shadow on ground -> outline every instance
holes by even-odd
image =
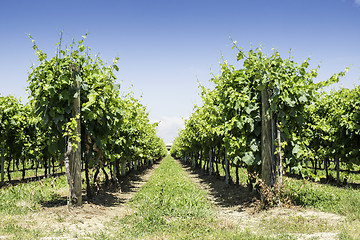
[[[145,181],[144,176],[151,170],[161,163],[155,163],[153,166],[142,169],[135,171],[130,172],[126,177],[122,178],[119,182],[115,184],[111,182],[107,183],[103,182],[97,187],[93,184],[91,188],[92,190],[92,195],[90,199],[88,199],[85,188],[82,194],[83,202],[105,207],[110,207],[115,206],[126,203],[139,189],[139,185]],[[49,208],[53,207],[66,206],[67,204],[67,196],[59,196],[50,201],[45,201],[41,203],[42,207]]]
[[[15,186],[20,184],[25,183],[31,182],[38,181],[45,178],[45,175],[41,175],[37,176],[27,177],[23,179],[13,179],[10,181],[5,181],[2,183],[0,183],[0,188],[2,187],[11,186]],[[60,176],[65,175],[65,172],[58,172],[60,173],[55,173],[49,174],[48,173],[47,178],[53,177],[57,177]]]
[[[244,208],[253,206],[253,205],[257,199],[257,195],[255,192],[251,192],[246,186],[233,184],[225,184],[225,178],[221,176],[211,176],[207,173],[200,169],[195,169],[185,163],[178,161],[183,166],[184,170],[188,172],[195,180],[195,181],[199,182],[201,187],[206,189],[210,194],[216,205],[223,207],[235,209],[239,211]]]

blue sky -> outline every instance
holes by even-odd
[[[41,49],[50,55],[55,52],[60,30],[64,31],[64,40],[68,42],[74,37],[79,39],[85,32],[90,32],[85,44],[91,47],[94,54],[100,53],[103,60],[110,63],[114,57],[120,56],[119,65],[118,80],[122,85],[122,92],[133,91],[137,97],[142,97],[142,103],[146,105],[152,121],[161,121],[158,131],[160,136],[167,142],[171,142],[183,124],[183,118],[190,116],[194,104],[200,103],[197,79],[203,84],[209,86],[210,73],[218,74],[221,55],[231,63],[235,63],[236,52],[231,49],[230,35],[245,50],[262,45],[265,52],[270,52],[275,46],[285,59],[290,49],[296,61],[301,62],[310,56],[312,67],[320,66],[318,81],[328,79],[331,75],[350,67],[350,72],[340,81],[344,86],[350,88],[360,83],[360,0],[246,0],[160,0],[94,1],[88,0],[34,1],[0,1],[0,95],[11,94],[26,100],[27,76],[31,65],[36,63],[36,58],[32,49],[32,44],[26,34],[31,34]]]

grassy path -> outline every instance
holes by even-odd
[[[189,177],[178,163],[168,155],[163,161],[149,180],[131,200],[128,204],[134,211],[133,213],[121,218],[113,218],[109,223],[106,231],[97,236],[98,239],[265,239],[267,238],[258,237],[248,232],[238,231],[238,227],[227,224],[226,220],[217,218],[217,212],[212,202],[208,200],[207,192],[199,188]]]
[[[219,201],[219,195],[223,195],[227,191],[235,191],[232,187],[222,184],[221,180],[215,180],[210,183],[193,173],[190,169],[180,165],[177,161],[168,156],[161,164],[154,174],[127,205],[133,209],[133,213],[121,218],[114,218],[109,222],[108,227],[101,235],[97,235],[99,239],[351,239],[345,233],[344,218],[334,214],[302,209],[287,209],[277,208],[257,213],[252,213],[248,210],[252,207],[245,208],[237,206],[224,206],[222,201]],[[221,194],[214,194],[214,185],[218,185],[216,191]],[[222,185],[223,190],[219,191]]]
[[[193,169],[187,166],[182,166],[187,175],[197,186],[206,191],[209,196],[208,199],[215,205],[215,209],[218,220],[225,222],[227,226],[227,235],[234,239],[246,239],[249,237],[252,239],[351,239],[358,239],[356,232],[359,227],[351,224],[357,223],[335,213],[325,212],[313,209],[306,209],[298,207],[286,208],[272,208],[266,211],[258,211],[254,199],[254,194],[250,193],[244,185],[226,185],[223,178],[218,178],[205,174],[201,171]]]
[[[0,189],[0,239],[77,239],[93,239],[102,234],[109,220],[115,218],[120,218],[133,212],[126,204],[147,181],[153,175],[154,171],[160,164],[156,163],[150,168],[138,173],[131,174],[124,180],[119,188],[110,187],[105,189],[101,189],[91,201],[85,201],[81,208],[75,208],[68,212],[66,204],[66,198],[68,191],[67,179],[64,175],[53,179],[53,177],[28,183],[21,183],[15,186],[10,186]]]
[[[254,213],[254,207],[247,204],[252,196],[246,193],[244,186],[224,185],[223,180],[208,176],[182,165],[168,155],[161,163],[142,173],[128,178],[122,185],[121,189],[110,189],[100,192],[93,201],[85,203],[83,207],[74,209],[69,213],[66,208],[66,197],[67,189],[66,178],[60,177],[56,180],[51,178],[38,182],[34,182],[1,189],[0,196],[0,239],[7,239],[186,239],[359,239],[360,223],[358,219],[349,219],[335,214],[298,208],[288,209],[276,208],[266,211]]]

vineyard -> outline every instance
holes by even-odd
[[[89,48],[84,45],[85,35],[80,41],[71,43],[66,49],[61,48],[64,43],[60,40],[55,57],[48,59],[46,53],[42,52],[31,37],[33,48],[38,58],[38,66],[33,66],[28,78],[30,98],[28,103],[23,104],[13,96],[0,96],[0,103],[1,184],[10,184],[14,178],[24,180],[31,177],[38,177],[38,170],[43,169],[43,177],[60,171],[67,174],[70,190],[69,205],[82,205],[81,182],[81,171],[85,171],[87,197],[92,198],[92,185],[97,184],[99,172],[103,174],[107,182],[119,182],[128,172],[146,167],[163,158],[167,153],[165,144],[156,134],[157,123],[150,123],[146,109],[141,103],[130,94],[120,97],[119,85],[115,83],[114,71],[118,70],[116,57],[112,65],[108,66],[98,57],[92,58]],[[21,176],[15,172],[21,171]]]
[[[281,188],[283,174],[298,175],[303,178],[318,181],[334,182],[339,185],[348,183],[351,172],[359,170],[360,160],[359,156],[360,142],[360,88],[332,90],[329,94],[322,89],[338,81],[348,70],[333,75],[329,80],[315,83],[314,79],[317,77],[317,69],[308,70],[310,58],[299,64],[295,63],[291,56],[286,59],[281,58],[280,53],[276,51],[268,58],[261,49],[251,50],[247,53],[234,42],[233,48],[237,50],[237,59],[243,66],[237,69],[225,61],[221,66],[221,74],[210,80],[216,85],[213,90],[202,87],[201,96],[204,104],[194,107],[194,111],[186,122],[185,127],[176,139],[171,150],[171,155],[206,171],[210,175],[219,175],[219,167],[224,170],[226,183],[234,182],[239,184],[239,168],[246,168],[248,175],[247,183],[250,190],[259,185],[259,178],[266,186]],[[230,168],[235,169],[232,178]]]
[[[269,58],[261,48],[247,51],[233,43],[239,68],[224,61],[221,65],[221,73],[210,80],[214,87],[210,89],[200,85],[202,104],[194,107],[192,114],[185,122],[185,127],[174,140],[169,155],[165,143],[157,134],[158,123],[151,123],[146,107],[130,93],[120,93],[120,85],[116,84],[117,58],[109,66],[97,55],[93,56],[89,47],[85,46],[86,35],[65,47],[61,36],[54,56],[50,59],[30,36],[38,62],[31,68],[28,78],[29,101],[25,103],[13,96],[0,96],[0,148],[1,152],[0,237],[16,239],[72,238],[91,239],[195,239],[315,239],[355,239],[359,237],[360,201],[360,86],[328,91],[349,69],[333,74],[327,81],[316,81],[318,68],[310,69],[310,57],[298,65],[291,55],[284,60],[276,49]]]

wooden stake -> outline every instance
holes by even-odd
[[[70,138],[68,138],[67,150],[66,150],[64,163],[66,168],[66,174],[68,178],[69,188],[69,193],[68,208],[70,205],[77,206],[82,206],[81,176],[81,142],[72,142]],[[80,107],[80,84],[81,78],[80,80],[79,72],[74,67],[74,77],[76,80],[76,84],[77,96],[74,100],[73,105],[74,108],[73,117],[76,118],[76,126],[75,130],[79,137],[81,134],[81,130]],[[72,148],[75,143],[77,145],[76,150]]]
[[[1,184],[5,183],[4,182],[4,167],[5,169],[4,163],[5,165],[4,160],[4,150],[2,147],[1,156]]]
[[[270,106],[269,101],[269,97],[268,92],[266,87],[265,89],[261,91],[262,105],[262,118],[261,141],[261,150],[262,168],[261,177],[265,184],[270,187],[274,185],[274,179],[272,165],[272,154],[273,156],[272,149],[272,132],[271,119],[266,115],[269,111]]]
[[[225,146],[225,183],[228,184],[229,184],[229,178],[230,180],[229,171],[229,164],[227,156],[227,151]]]

